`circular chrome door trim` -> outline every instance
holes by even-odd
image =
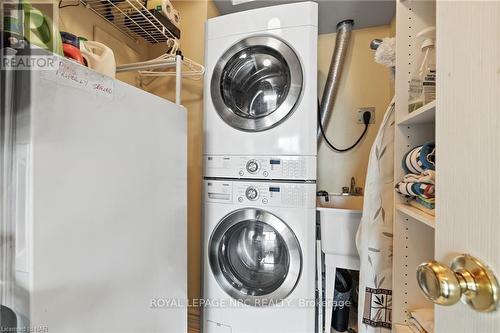
[[[266,36],[255,36],[246,38],[233,45],[220,57],[213,71],[211,82],[211,95],[214,106],[219,116],[230,126],[239,130],[255,132],[262,131],[275,127],[291,115],[297,105],[301,95],[303,84],[303,73],[299,58],[292,48],[281,40],[273,36],[264,35]],[[284,100],[275,111],[268,115],[260,118],[252,119],[242,117],[236,114],[225,104],[221,93],[220,84],[223,72],[226,65],[233,55],[245,49],[254,46],[266,46],[275,50],[280,53],[285,60],[290,71],[290,86],[287,95]]]
[[[210,237],[208,253],[210,266],[216,280],[221,288],[229,295],[233,298],[247,305],[256,306],[261,306],[273,304],[277,304],[288,296],[294,289],[297,284],[301,274],[302,264],[302,255],[300,245],[294,233],[286,223],[273,214],[264,210],[255,208],[244,208],[232,212],[225,216],[218,224]],[[219,263],[219,248],[224,235],[232,227],[239,223],[243,223],[250,220],[253,220],[262,222],[274,228],[282,238],[288,251],[290,260],[287,274],[283,282],[277,289],[270,293],[258,296],[252,295],[248,295],[235,288],[226,278]]]

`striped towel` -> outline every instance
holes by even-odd
[[[420,174],[427,170],[435,170],[435,156],[436,150],[434,141],[431,141],[423,145],[416,147],[406,153],[404,157],[402,162],[402,166],[405,171],[405,173]]]
[[[425,200],[417,197],[413,200],[409,200],[408,203],[409,205],[418,209],[432,216],[435,216],[435,199],[431,199]]]
[[[436,176],[436,172],[433,170],[426,170],[421,174],[408,174],[403,177],[403,182],[416,182],[430,184],[435,184]]]
[[[395,188],[397,192],[405,196],[410,197],[417,197],[425,199],[435,198],[435,188],[434,184],[430,184],[418,182],[403,182],[398,183]]]

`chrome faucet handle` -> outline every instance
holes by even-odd
[[[324,190],[319,190],[321,191],[317,191],[316,196],[319,197],[324,197],[326,202],[330,201],[329,200],[329,194],[328,192]]]

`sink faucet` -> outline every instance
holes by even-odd
[[[325,202],[329,202],[329,194],[328,192],[324,190],[320,190],[319,192],[318,190],[316,195],[319,197],[323,197],[322,196],[325,198]]]

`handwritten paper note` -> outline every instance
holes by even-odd
[[[43,71],[41,74],[42,78],[56,82],[58,84],[72,87],[84,90],[93,94],[107,98],[112,99],[114,92],[114,81],[111,77],[104,76],[78,64],[68,60],[59,59],[59,64],[56,70]]]

